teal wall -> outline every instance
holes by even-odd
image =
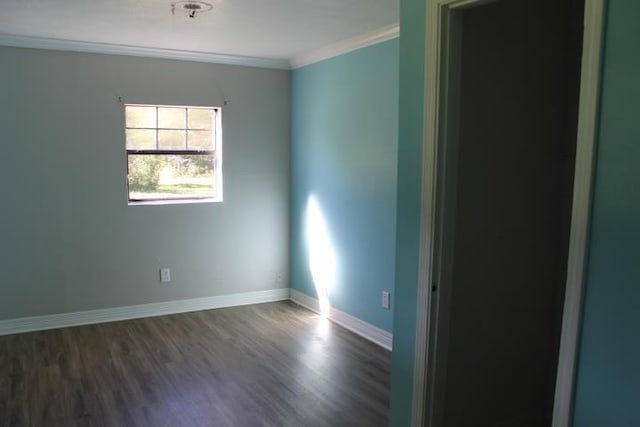
[[[423,120],[425,5],[425,0],[401,0],[401,16],[400,59],[398,177],[397,207],[395,295],[396,303],[394,317],[391,394],[390,426],[408,426],[410,422],[413,374],[417,287],[420,220],[422,157],[422,142]]]
[[[640,120],[640,3],[636,0],[609,0],[603,73],[600,127],[588,273],[582,338],[579,365],[574,427],[616,427],[640,425]]]
[[[335,254],[335,280],[329,295],[331,306],[387,331],[392,330],[392,311],[381,308],[381,294],[383,290],[394,292],[394,269],[397,142],[398,39],[394,39],[295,70],[292,77],[291,274],[291,287],[312,297],[318,298],[311,272],[310,248],[306,233],[308,198],[314,197],[323,219],[325,231],[328,242]],[[326,272],[332,269],[321,262],[321,269]]]
[[[0,320],[5,319],[286,288],[288,280],[276,281],[276,273],[289,271],[290,71],[144,58],[0,47],[0,123],[3,152],[0,168],[0,272]],[[123,95],[125,102],[222,106],[224,203],[200,203],[153,206],[127,206],[123,110],[117,98]],[[159,284],[159,267],[171,267],[172,285]],[[223,106],[224,99],[231,99],[231,105]]]
[[[574,427],[627,426],[640,426],[640,308],[640,123],[637,118],[640,107],[640,3],[635,0],[609,0],[606,32],[602,100],[589,261],[575,412]],[[394,347],[392,369],[391,426],[408,426],[410,421],[415,331],[415,306],[418,259],[419,212],[421,163],[423,75],[425,22],[424,0],[401,0],[399,141],[397,210],[396,275],[394,333]]]

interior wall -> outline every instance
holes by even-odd
[[[395,224],[398,99],[398,40],[394,39],[294,70],[292,89],[292,121],[291,282],[292,288],[315,298],[320,298],[316,286],[330,281],[329,298],[331,306],[380,328],[392,331],[392,311],[381,307],[381,291],[394,292],[395,244]]]
[[[424,118],[424,92],[425,32],[426,0],[400,0],[400,26],[401,30],[400,43],[398,155],[398,168],[396,219],[396,242],[395,301],[393,325],[393,342],[390,411],[390,426],[409,426],[411,421],[417,302],[417,290],[419,266],[420,222],[422,183],[422,142]]]
[[[11,48],[0,48],[2,66],[0,119],[4,153],[0,173],[0,191],[3,199],[0,211],[0,267],[0,319],[50,314],[288,287],[289,225],[290,71],[153,59]],[[153,206],[128,206],[122,105],[117,96],[130,103],[222,106],[224,202]],[[168,285],[159,283],[159,267],[171,267],[172,282]],[[275,283],[277,271],[285,273],[283,283]],[[230,105],[223,106],[224,99],[231,100]]]
[[[467,10],[462,13],[461,88],[455,230],[452,266],[452,291],[449,329],[444,420],[444,426],[550,426],[551,419],[567,258],[577,121],[579,53],[569,33],[574,15],[579,23],[583,13],[580,7],[572,10],[570,1],[554,2],[545,7],[527,0],[510,0]],[[553,6],[556,13],[546,13]]]
[[[610,426],[617,427],[640,425],[640,342],[638,333],[640,325],[640,214],[640,122],[637,115],[640,110],[640,41],[640,2],[632,0],[609,0],[606,18],[606,30],[599,137],[595,180],[591,237],[581,344],[579,357],[574,427]]]

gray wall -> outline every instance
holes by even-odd
[[[0,118],[2,157],[0,164],[0,272],[0,319],[273,289],[288,287],[290,104],[290,73],[286,71],[152,59],[7,48],[0,48]],[[225,96],[232,104],[223,108],[223,158],[224,203],[151,206],[127,206],[122,105],[116,99],[121,95],[125,102],[221,106]],[[159,284],[158,268],[171,267],[172,284]],[[284,283],[275,283],[276,270],[285,273]]]

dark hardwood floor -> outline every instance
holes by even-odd
[[[291,302],[279,302],[20,334],[0,337],[0,426],[281,426],[387,426],[388,416],[390,356],[389,352]]]

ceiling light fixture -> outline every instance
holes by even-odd
[[[192,18],[196,18],[199,14],[211,11],[213,9],[213,5],[202,1],[194,0],[188,0],[186,1],[181,1],[175,2],[171,4],[171,11],[174,15],[178,12],[183,12],[187,17]]]

